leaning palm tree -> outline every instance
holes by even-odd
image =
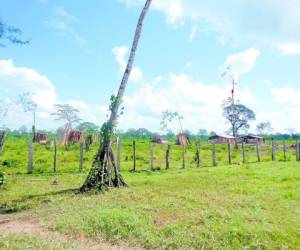
[[[147,0],[140,15],[136,29],[134,39],[131,50],[129,58],[118,92],[117,96],[112,96],[111,99],[110,111],[111,113],[109,118],[107,122],[102,125],[101,132],[101,144],[96,155],[95,155],[92,167],[82,187],[81,186],[81,191],[85,191],[93,189],[105,190],[112,187],[122,187],[127,186],[117,167],[115,163],[114,154],[112,148],[112,141],[119,114],[119,110],[124,94],[130,75],[133,65],[137,48],[140,38],[142,30],[144,19],[148,11],[151,4],[152,0]]]

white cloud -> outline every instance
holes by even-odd
[[[153,0],[153,4],[152,9],[163,12],[166,16],[168,23],[173,25],[184,24],[187,20],[197,24],[201,30],[217,32],[219,34],[218,39],[222,45],[226,41],[230,41],[230,44],[253,44],[270,48],[278,48],[278,44],[282,44],[285,41],[291,41],[296,44],[300,42],[300,33],[298,32],[300,24],[300,0],[290,0],[286,1],[280,0],[245,0],[241,1],[233,0],[222,1],[218,0],[203,1],[195,0]],[[143,4],[144,0],[119,0],[128,4]],[[285,54],[290,56],[290,53]]]
[[[193,27],[191,30],[189,37],[190,41],[192,41],[196,38],[197,34],[198,31],[196,27]]]
[[[278,87],[276,88],[272,88],[272,94],[276,102],[286,107],[295,107],[295,108],[300,106],[300,90],[295,89],[290,87]]]
[[[154,0],[151,7],[152,9],[164,12],[165,13],[167,18],[166,19],[169,24],[175,25],[179,25],[184,23],[185,17],[185,12],[182,0],[162,0],[164,1],[158,0]],[[121,0],[119,1],[124,2],[129,5],[141,4],[145,4],[143,0]]]
[[[222,68],[226,68],[226,67],[230,66],[233,73],[238,77],[241,75],[248,73],[254,69],[256,64],[257,59],[260,55],[260,51],[254,48],[250,48],[240,53],[235,54],[227,57],[227,58]]]
[[[278,45],[278,49],[280,50],[282,54],[287,55],[299,55],[300,53],[300,41],[299,43],[293,42],[289,42],[291,43],[283,43]]]
[[[79,22],[78,18],[68,12],[63,8],[59,7],[54,10],[53,15],[50,19],[46,21],[46,24],[50,27],[55,29],[60,32],[59,33],[60,35],[65,36],[70,36],[76,40],[74,41],[76,41],[81,44],[85,44],[86,43],[86,39],[75,30],[73,26],[77,23]]]
[[[141,86],[135,93],[124,98],[125,112],[124,117],[121,117],[122,128],[139,127],[144,127],[152,129],[159,130],[161,112],[167,109],[173,111],[177,111],[184,116],[183,124],[186,129],[196,132],[201,128],[205,128],[218,131],[222,133],[228,129],[222,114],[222,109],[221,105],[223,100],[227,97],[230,92],[230,86],[220,86],[213,84],[205,84],[199,81],[195,81],[185,74],[170,74],[168,78],[163,81],[165,85],[154,83],[147,83]],[[257,101],[249,89],[244,89],[236,94],[244,100],[245,104],[252,106],[256,105]],[[178,131],[178,127],[176,123],[172,126],[173,131]]]
[[[63,101],[59,99],[54,84],[45,76],[33,69],[24,67],[19,67],[14,64],[12,60],[0,60],[0,100],[14,101],[15,103],[20,93],[21,94],[27,92],[33,93],[33,100],[38,104],[37,115],[37,123],[39,128],[55,128],[62,124],[56,123],[50,114],[53,112],[53,105],[59,103],[68,103],[74,106],[80,110],[80,116],[85,120],[100,123],[104,118],[103,108],[101,107],[89,105],[82,100],[67,100]],[[32,123],[32,118],[30,114],[24,113],[21,107],[15,105],[4,122],[6,125],[12,128],[17,128],[24,124],[28,127],[30,127]]]
[[[120,68],[120,73],[123,74],[126,68],[127,63],[125,59],[125,57],[128,52],[128,48],[125,46],[119,46],[121,47],[117,47],[113,48],[113,53],[118,64]],[[143,73],[140,68],[136,67],[134,67],[131,72],[129,81],[135,82],[135,83],[139,82],[143,80]]]

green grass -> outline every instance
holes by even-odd
[[[73,244],[69,243],[59,243],[54,240],[46,239],[34,236],[31,236],[27,234],[6,234],[4,235],[0,235],[0,249],[7,250],[22,250],[26,249],[55,250],[68,250],[75,249]]]
[[[129,173],[133,163],[129,159],[131,152],[131,142],[126,140],[123,144],[122,164],[123,174],[130,188],[117,189],[106,192],[92,192],[81,195],[76,191],[84,181],[95,147],[85,162],[86,169],[84,173],[78,173],[77,154],[78,146],[74,146],[67,152],[60,152],[70,156],[70,161],[61,162],[58,176],[59,186],[52,186],[54,177],[51,173],[51,159],[45,158],[49,164],[42,173],[35,171],[33,175],[22,174],[26,171],[25,159],[20,156],[20,165],[7,168],[8,172],[5,187],[0,192],[0,212],[5,213],[15,213],[19,219],[35,219],[50,229],[75,236],[83,235],[94,239],[103,238],[113,243],[122,241],[132,245],[138,245],[148,249],[203,249],[272,249],[300,249],[300,163],[293,160],[294,156],[290,150],[291,162],[267,162],[270,156],[268,151],[263,162],[259,164],[255,163],[255,151],[248,151],[249,160],[253,163],[240,164],[241,155],[238,150],[234,165],[228,166],[226,162],[226,148],[218,145],[218,157],[224,156],[225,159],[219,159],[218,167],[211,167],[211,154],[209,145],[204,145],[202,149],[203,163],[200,169],[195,168],[194,155],[194,148],[189,148],[187,154],[187,169],[181,169],[181,149],[173,147],[170,171],[165,171],[163,158],[165,146],[156,146],[156,166],[161,167],[161,171],[149,172],[148,154],[149,142],[138,140],[138,173]],[[0,244],[11,240],[1,237]],[[8,158],[9,153],[13,156],[13,152],[6,152],[4,157]],[[20,246],[24,244],[20,235]]]

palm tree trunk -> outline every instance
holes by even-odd
[[[151,4],[152,0],[147,0],[141,13],[138,21],[132,46],[128,62],[120,85],[117,96],[112,102],[110,110],[111,110],[111,115],[107,122],[102,126],[101,131],[102,141],[97,153],[94,158],[93,164],[91,169],[87,177],[85,182],[81,188],[81,191],[84,191],[95,188],[102,190],[112,187],[118,187],[127,186],[123,178],[119,172],[118,168],[115,163],[114,154],[112,148],[112,137],[117,121],[119,108],[123,98],[125,91],[132,69],[135,57],[143,26],[143,22]]]

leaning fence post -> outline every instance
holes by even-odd
[[[54,141],[54,148],[53,163],[53,173],[56,174],[57,168],[57,144],[55,139]]]
[[[119,136],[117,139],[117,157],[116,161],[118,170],[120,171],[121,154],[121,144]]]
[[[201,167],[200,166],[201,161],[200,154],[200,141],[198,140],[196,144],[197,149],[196,154],[196,158],[197,168]]]
[[[256,145],[256,149],[257,157],[257,161],[260,162],[261,161],[260,152],[259,142],[257,140]]]
[[[170,155],[171,145],[169,145],[167,146],[166,155],[166,170],[168,170],[170,166],[169,157]]]
[[[131,170],[135,172],[136,170],[136,142],[137,141],[133,140],[133,146],[132,144],[133,148],[133,170]]]
[[[80,154],[79,167],[79,171],[82,172],[83,170],[83,156],[84,144],[82,139],[80,142]]]
[[[28,144],[28,169],[27,173],[30,174],[34,173],[33,172],[33,143],[31,140]]]
[[[186,148],[184,143],[182,146],[182,168],[184,169],[186,165],[185,164],[185,154]]]
[[[275,145],[275,141],[276,140],[272,139],[272,161],[275,161],[276,159],[276,154]]]
[[[216,157],[216,145],[214,142],[212,145],[212,163],[213,167],[216,167],[217,166]]]
[[[150,169],[153,170],[154,170],[153,164],[154,152],[154,146],[152,142],[150,145]]]
[[[228,161],[231,166],[232,163],[231,150],[231,145],[232,144],[228,143]]]
[[[284,161],[287,161],[286,150],[286,140],[284,140],[283,143],[283,151],[284,157]]]
[[[246,162],[246,157],[245,146],[245,142],[242,143],[242,149],[243,161],[244,165]]]

